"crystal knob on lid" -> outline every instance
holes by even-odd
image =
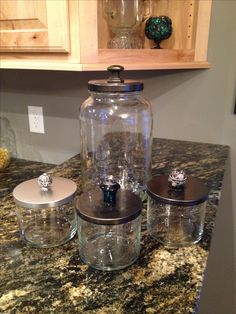
[[[184,170],[176,169],[175,169],[169,174],[168,181],[170,182],[170,186],[174,188],[183,188],[186,182],[187,178]]]
[[[38,182],[40,186],[43,191],[48,191],[48,190],[50,187],[52,183],[52,178],[49,174],[45,173],[43,173],[40,177],[39,175]]]
[[[175,169],[168,175],[162,175],[154,177],[147,183],[148,202],[147,221],[148,233],[167,247],[174,248],[191,245],[200,241],[203,234],[204,223],[206,207],[206,202],[208,198],[208,189],[202,181],[193,177],[187,177],[184,170],[179,170]]]
[[[74,202],[74,198],[77,188],[76,184],[72,180],[60,177],[54,177],[44,172],[39,178],[32,179],[24,182],[15,187],[13,194],[14,200],[17,206],[16,211],[20,229],[20,237],[28,244],[35,247],[53,247],[64,243],[71,239],[75,234],[77,228]]]

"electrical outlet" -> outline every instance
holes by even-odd
[[[29,126],[30,132],[39,133],[45,133],[44,128],[43,109],[42,107],[38,106],[28,106],[28,110]]]

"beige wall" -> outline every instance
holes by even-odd
[[[145,84],[145,95],[153,103],[154,121],[154,136],[167,138],[224,144],[231,145],[231,170],[232,186],[227,188],[236,191],[236,116],[233,112],[233,107],[236,95],[235,81],[236,75],[236,1],[214,0],[213,5],[208,58],[212,65],[211,70],[165,71],[149,71],[127,72],[126,77],[143,79]],[[40,71],[1,70],[1,114],[9,119],[16,134],[18,155],[23,158],[50,162],[59,163],[78,152],[80,147],[79,138],[79,126],[77,120],[79,104],[87,97],[87,80],[105,77],[106,73],[96,72],[80,73]],[[27,110],[28,105],[43,106],[45,122],[46,135],[29,133]],[[233,195],[234,221],[236,221],[236,192]]]

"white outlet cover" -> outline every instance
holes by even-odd
[[[40,133],[44,134],[45,133],[44,126],[43,111],[43,107],[39,106],[28,106],[28,110],[29,126],[30,132],[36,133]]]

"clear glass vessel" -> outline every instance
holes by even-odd
[[[92,195],[94,190],[104,179],[112,175],[117,183],[119,183],[121,189],[141,193],[145,190],[145,185],[150,175],[151,163],[152,127],[152,117],[151,104],[142,96],[143,83],[139,81],[125,80],[120,77],[120,73],[124,68],[120,66],[111,66],[109,69],[112,75],[108,80],[90,81],[88,85],[90,93],[90,97],[83,103],[80,109],[81,144],[82,170],[82,190]]]
[[[138,49],[143,48],[143,39],[139,28],[144,18],[150,11],[150,5],[149,0],[103,0],[103,11],[109,27],[114,36],[109,40],[108,44],[108,48],[119,49]]]
[[[203,232],[206,208],[206,201],[208,197],[208,190],[204,184],[198,179],[189,177],[184,185],[173,186],[170,179],[166,176],[163,175],[152,178],[147,184],[148,202],[147,223],[148,233],[167,247],[175,248],[192,245],[200,241],[202,237]]]
[[[18,185],[13,191],[13,195],[16,205],[16,213],[19,226],[20,236],[24,242],[33,247],[43,248],[54,247],[65,243],[71,239],[75,235],[77,228],[77,222],[74,201],[74,196],[77,188],[75,183],[68,179],[57,177],[51,178],[48,174],[44,174],[37,179],[34,179],[26,181]],[[44,185],[39,186],[38,181],[40,181]]]
[[[141,215],[142,203],[139,197],[130,191],[118,191],[115,197],[116,190],[111,196],[111,186],[106,185],[108,188],[105,192],[100,189],[94,190],[94,198],[89,198],[87,193],[83,193],[79,198],[76,206],[78,215],[78,237],[79,253],[83,262],[96,269],[106,271],[110,271],[122,269],[130,265],[135,262],[139,255],[140,251]]]
[[[140,238],[141,222],[140,224],[141,217],[139,216],[134,220],[127,223],[115,225],[102,225],[91,223],[78,217],[78,236],[80,255],[81,259],[87,264],[93,268],[106,271],[117,270],[127,267],[136,261],[140,252]]]

